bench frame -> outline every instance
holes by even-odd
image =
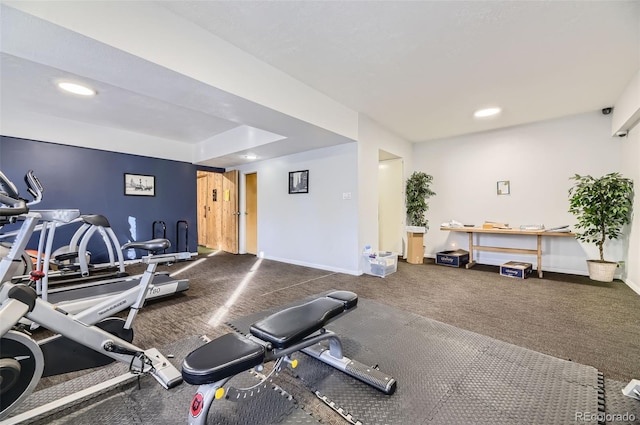
[[[206,425],[208,414],[214,400],[223,398],[234,392],[253,389],[260,386],[269,379],[271,375],[279,373],[284,362],[295,368],[297,363],[291,360],[289,356],[294,353],[300,351],[325,363],[389,395],[395,392],[397,383],[395,379],[374,367],[367,366],[343,355],[343,346],[337,333],[327,330],[323,327],[300,340],[283,348],[274,348],[271,342],[267,342],[251,334],[245,336],[237,334],[238,339],[245,338],[265,348],[261,363],[253,367],[260,372],[264,364],[272,361],[276,362],[271,373],[255,385],[247,389],[236,389],[230,386],[225,389],[226,383],[236,375],[226,376],[214,382],[207,382],[200,384],[191,402],[189,410],[189,425]],[[328,320],[324,324],[334,320],[355,309],[356,305],[346,308],[343,312]],[[183,363],[183,376],[188,383],[189,381],[185,374],[185,367]],[[286,313],[285,309],[265,319],[276,315]],[[251,394],[260,392],[259,388]],[[195,375],[199,371],[192,371]]]

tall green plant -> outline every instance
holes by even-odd
[[[426,218],[426,213],[428,209],[428,204],[426,200],[432,196],[437,194],[431,190],[430,186],[433,180],[432,176],[425,173],[415,171],[407,181],[405,193],[406,199],[407,221],[408,225],[424,227],[428,229],[428,221]]]
[[[587,243],[593,243],[599,248],[600,260],[604,262],[603,247],[606,239],[616,239],[620,237],[622,228],[625,224],[630,223],[633,200],[633,181],[617,173],[610,173],[598,178],[590,176],[581,176],[577,174],[570,178],[575,181],[575,185],[569,189],[570,212],[577,216],[578,222],[576,228],[581,231],[575,236],[580,240]]]

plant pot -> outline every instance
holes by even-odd
[[[409,233],[426,233],[426,227],[422,226],[406,226],[406,231]]]
[[[424,232],[408,232],[407,245],[408,245],[407,254],[407,262],[411,264],[423,264],[424,260]]]
[[[609,282],[613,281],[613,280],[618,263],[605,261],[595,260],[587,260],[589,275],[590,279],[597,281],[605,282]]]

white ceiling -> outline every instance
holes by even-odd
[[[357,112],[363,113],[398,135],[414,143],[598,110],[612,105],[640,66],[640,1],[430,1],[418,2],[290,1],[160,1],[153,4],[174,18],[188,21]],[[296,118],[282,114],[97,41],[86,36],[3,6],[0,80],[1,132],[22,117],[43,117],[41,126],[54,119],[85,124],[78,129],[97,126],[106,132],[116,130],[151,137],[159,143],[177,142],[202,149],[206,143],[228,145],[204,150],[213,155],[203,164],[227,167],[247,161],[241,156],[250,151],[257,152],[262,159],[352,140]],[[90,103],[60,95],[50,81],[74,77],[93,84],[100,92]],[[273,136],[261,147],[224,137],[229,134],[248,134],[237,127],[257,128]],[[495,119],[475,120],[472,116],[474,109],[487,106],[502,106],[503,114]],[[133,7],[134,2],[119,2],[119,8]]]

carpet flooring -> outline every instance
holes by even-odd
[[[591,281],[587,277],[548,273],[541,279],[536,277],[520,280],[500,276],[496,267],[478,266],[467,270],[436,265],[428,258],[421,266],[399,261],[397,272],[383,279],[370,275],[354,276],[260,259],[250,255],[235,255],[214,252],[200,255],[197,260],[159,268],[174,273],[190,265],[177,276],[190,279],[190,290],[174,297],[149,303],[140,313],[134,325],[136,332],[135,343],[143,347],[160,347],[194,335],[205,334],[213,338],[229,331],[225,323],[239,317],[285,304],[330,289],[352,290],[360,296],[409,312],[558,358],[595,367],[608,379],[625,383],[640,376],[640,297],[622,282],[603,283]],[[69,377],[64,376],[43,380],[39,388],[52,385]],[[323,409],[309,405],[310,409]]]
[[[399,381],[397,391],[391,397],[299,352],[293,355],[301,364],[294,370],[288,370],[270,378],[269,382],[281,390],[273,392],[268,385],[257,397],[249,397],[241,402],[216,400],[208,417],[210,424],[257,425],[315,423],[310,415],[291,417],[296,410],[304,409],[300,395],[319,393],[357,421],[370,425],[436,424],[440,425],[468,423],[494,425],[565,424],[573,422],[576,412],[598,412],[602,385],[599,373],[595,368],[555,358],[388,306],[378,302],[360,298],[356,308],[329,324],[328,328],[340,335],[345,355],[366,365],[376,364]],[[196,387],[185,384],[166,391],[146,375],[137,387],[133,382],[90,401],[42,419],[38,424],[75,425],[90,425],[114,423],[168,425],[183,423]],[[37,398],[46,403],[54,396],[68,394],[105,379],[105,370],[112,369],[114,377],[128,370],[125,365],[115,364],[33,394],[21,407],[37,406]],[[190,351],[203,344],[198,337],[190,337],[164,347],[160,351],[173,357],[169,360],[177,366]],[[246,333],[251,324],[273,311],[262,311],[233,320],[230,326]],[[253,386],[257,382],[254,374],[243,372],[234,377],[229,384],[237,388]],[[293,374],[306,389],[289,386]]]

